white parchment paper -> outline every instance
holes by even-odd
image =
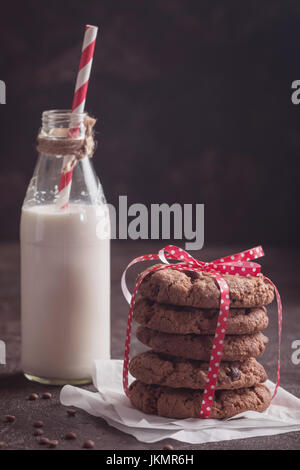
[[[141,442],[150,443],[169,438],[188,443],[196,444],[267,435],[273,435],[300,430],[300,400],[280,387],[270,407],[263,413],[248,411],[226,420],[203,419],[191,419],[177,420],[148,415],[133,408],[129,400],[124,394],[122,384],[122,374],[123,360],[108,360],[106,361],[96,361],[94,369],[93,382],[98,392],[92,392],[76,387],[67,385],[62,388],[60,398],[62,404],[68,406],[74,406],[84,410],[92,415],[102,417],[110,425],[124,432],[132,435]],[[265,383],[272,392],[275,386],[270,380]]]

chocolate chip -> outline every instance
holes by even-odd
[[[39,444],[42,445],[49,445],[50,441],[48,438],[44,437],[43,437],[39,440]]]
[[[158,294],[160,289],[160,286],[156,286],[158,285],[152,287],[152,295],[155,297],[157,297]]]
[[[52,394],[48,392],[46,392],[42,394],[42,399],[50,399],[52,398]]]
[[[37,400],[39,397],[40,396],[36,393],[33,393],[28,396],[28,400],[33,401]]]
[[[44,434],[44,431],[41,429],[36,429],[33,434],[35,436],[40,436]]]
[[[171,444],[167,444],[163,446],[163,450],[174,450],[174,448]]]
[[[44,425],[43,421],[39,420],[40,421],[37,421],[32,425],[36,428],[40,428],[44,426]]]
[[[65,439],[68,440],[74,440],[78,437],[77,436],[74,432],[69,432],[65,434]]]
[[[93,442],[95,441],[90,440],[86,440],[83,444],[83,448],[90,449],[94,448],[95,443]]]
[[[219,313],[219,310],[213,309],[203,309],[202,311],[205,318],[208,319],[213,319],[211,318],[216,317],[216,323],[217,321],[217,317]]]
[[[67,414],[70,416],[75,416],[77,411],[73,409],[67,409]]]
[[[16,417],[12,415],[9,415],[5,416],[5,422],[11,423],[15,421],[16,419]]]
[[[58,440],[53,440],[49,441],[49,448],[53,448],[57,447],[58,443],[59,443]]]
[[[230,370],[227,372],[227,376],[229,376],[230,377],[232,381],[236,381],[240,379],[241,375],[241,374],[240,370],[236,367],[234,366],[230,366]]]
[[[183,271],[185,274],[187,276],[193,281],[197,279],[198,279],[198,274],[194,271]]]

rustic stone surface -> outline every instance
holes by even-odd
[[[39,445],[36,437],[32,436],[32,423],[37,420],[43,420],[44,424],[45,436],[52,440],[60,440],[56,449],[80,449],[84,440],[91,439],[95,442],[95,449],[162,449],[163,445],[169,443],[170,439],[149,445],[139,442],[134,438],[107,425],[105,421],[78,410],[74,418],[69,417],[65,408],[59,404],[60,387],[47,387],[27,381],[21,373],[19,361],[20,346],[19,301],[19,256],[17,244],[0,245],[0,338],[7,342],[7,366],[0,365],[0,418],[12,413],[17,418],[15,422],[7,424],[0,419],[0,441],[5,443],[1,449],[35,449],[42,450],[48,447]],[[265,275],[270,276],[280,290],[283,300],[285,314],[282,347],[282,364],[281,385],[290,392],[299,397],[300,367],[292,364],[291,359],[292,350],[291,345],[294,340],[299,339],[299,333],[296,327],[299,323],[299,303],[298,274],[297,267],[300,262],[300,253],[292,251],[263,246],[268,256],[262,260]],[[120,277],[123,269],[133,257],[144,253],[157,252],[163,244],[150,243],[112,242],[112,358],[121,358],[123,354],[124,336],[128,307],[122,296],[120,285]],[[286,434],[198,445],[193,445],[172,441],[177,449],[300,449],[300,431]],[[271,380],[275,380],[277,342],[276,303],[269,307],[270,324],[266,332],[270,340],[265,353],[260,360],[264,366]],[[244,246],[214,248],[201,250],[201,259],[208,260],[248,248]],[[28,401],[27,397],[34,392],[40,395],[45,392],[50,392],[53,396],[51,400]],[[142,266],[137,266],[127,275],[130,287]],[[78,437],[74,442],[62,439],[71,427]],[[133,341],[132,355],[139,351],[137,342]],[[85,386],[86,389],[93,390],[93,386]]]

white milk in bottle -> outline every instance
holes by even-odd
[[[64,160],[61,156],[40,153],[33,177],[29,186],[22,210],[21,221],[21,308],[22,330],[22,365],[25,375],[30,379],[46,383],[60,384],[69,383],[84,383],[90,381],[94,359],[110,359],[110,230],[108,210],[100,183],[94,172],[91,159],[86,157],[78,161],[73,169],[71,190],[66,207],[62,208],[57,204],[58,184]],[[80,130],[76,138],[84,137],[84,113],[73,115],[66,111],[50,111],[43,113],[43,126],[41,132],[49,141],[69,138],[60,130],[77,126]]]

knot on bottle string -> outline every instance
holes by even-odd
[[[79,131],[79,127],[76,128],[52,129],[51,135],[43,135],[40,131],[37,137],[37,150],[42,154],[53,156],[57,156],[70,157],[70,161],[68,163],[68,169],[72,169],[76,164],[80,160],[87,156],[91,158],[95,151],[97,144],[94,138],[94,126],[97,120],[86,114],[84,119],[85,133],[84,138],[78,138]]]

